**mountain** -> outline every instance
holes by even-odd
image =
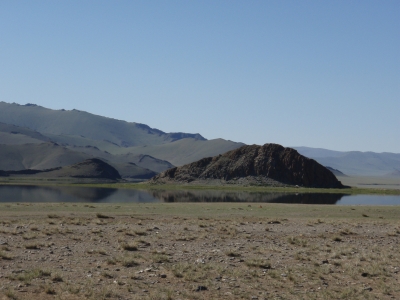
[[[400,178],[400,170],[393,170],[395,171],[386,174],[387,178],[388,177]]]
[[[106,151],[103,151],[96,147],[92,146],[87,146],[83,147],[79,146],[67,146],[67,148],[76,152],[80,152],[85,153],[94,157],[98,157],[104,160],[109,162],[120,163],[132,163],[143,168],[148,168],[158,173],[175,166],[165,160],[158,159],[152,156],[145,154],[134,154],[129,152],[125,154],[116,154],[114,155]]]
[[[80,178],[103,179],[116,180],[121,179],[121,177],[117,170],[110,165],[101,160],[97,159],[88,159],[81,162],[72,165],[50,169],[42,170],[32,170],[32,169],[16,171],[2,171],[0,176],[21,176],[28,177],[53,178]]]
[[[31,104],[23,105],[0,102],[0,154],[2,158],[0,165],[0,170],[21,170],[25,168],[34,168],[39,169],[59,167],[75,163],[90,158],[100,158],[116,168],[124,178],[138,178],[147,179],[164,170],[209,156],[216,155],[244,145],[221,139],[207,140],[199,134],[179,133],[166,133],[143,124],[127,122],[104,117],[77,110],[54,110]]]
[[[121,179],[121,177],[117,170],[108,164],[98,159],[88,159],[84,161],[70,166],[66,166],[53,171],[45,172],[45,176],[54,178],[57,177],[87,178],[109,179],[114,180]]]
[[[332,172],[335,176],[346,176],[344,173],[336,169],[332,168],[328,166],[325,166],[328,170]]]
[[[300,154],[316,160],[321,164],[339,170],[347,175],[362,176],[387,176],[391,174],[395,174],[396,170],[400,170],[400,154],[383,152],[384,153],[366,152],[355,151],[343,152],[316,148],[300,147],[294,147]]]
[[[274,186],[297,185],[307,187],[332,188],[340,188],[344,187],[330,171],[315,161],[299,154],[296,150],[289,148],[285,148],[280,145],[274,144],[266,144],[262,146],[254,145],[244,146],[217,156],[205,158],[192,163],[165,171],[151,179],[149,183],[158,184],[170,183],[175,184],[196,184],[229,185],[233,184],[246,185],[259,185]]]
[[[160,145],[153,145],[137,147],[133,147],[122,149],[122,148],[116,153],[123,153],[127,152],[133,155],[146,154],[169,162],[176,166],[181,166],[185,164],[193,162],[205,157],[215,156],[240,147],[244,145],[243,143],[238,143],[222,139],[204,140],[206,141],[188,138],[166,144]]]
[[[37,143],[50,142],[51,139],[31,129],[3,123],[0,123],[0,144],[6,144],[11,145],[20,144]]]
[[[71,150],[67,148],[54,143],[39,143],[34,144],[30,144],[4,145],[0,144],[0,170],[7,171],[18,171],[30,169],[39,170],[52,169],[72,165],[90,159],[98,157],[93,155],[88,154]],[[123,178],[138,178],[147,179],[159,173],[136,165],[132,163],[122,161],[118,162],[110,162],[106,160],[110,165],[117,169]]]
[[[77,110],[52,110],[34,104],[20,105],[15,103],[11,104],[0,102],[0,122],[29,128],[44,134],[58,135],[87,138],[93,140],[109,142],[121,147],[127,147],[143,145],[155,145],[167,143],[186,138],[192,138],[201,140],[205,140],[200,134],[176,133],[166,133],[143,124],[128,122],[100,116]]]
[[[72,151],[53,143],[43,143],[39,144],[9,145],[0,145],[0,157],[2,158],[0,161],[0,170],[19,170],[32,169],[41,170],[70,165],[83,161],[91,157],[85,154]]]
[[[297,150],[298,152],[307,157],[313,158],[313,159],[321,157],[338,157],[342,155],[344,153],[343,152],[331,150],[320,148],[300,147],[292,147],[292,148]]]

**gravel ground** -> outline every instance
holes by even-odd
[[[93,206],[93,212],[33,212],[19,215],[0,213],[0,299],[344,299],[400,299],[399,273],[400,269],[400,223],[398,219],[388,220],[363,214],[362,219],[318,217],[321,213],[316,212],[314,217],[302,217],[275,218],[258,214],[246,213],[229,216],[225,214],[163,214],[151,211],[141,214],[124,211],[100,212]],[[245,211],[249,204],[236,204],[235,209]]]

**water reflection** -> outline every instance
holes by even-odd
[[[50,203],[63,202],[120,203],[183,202],[248,202],[281,203],[316,204],[345,205],[400,205],[400,196],[359,195],[355,196],[343,194],[319,194],[269,193],[234,191],[202,190],[140,190],[80,187],[32,186],[14,186],[0,185],[0,202],[46,202]]]
[[[164,202],[248,202],[281,203],[318,204],[334,204],[347,194],[315,194],[271,193],[249,192],[241,192],[217,191],[211,190],[207,191],[201,190],[189,190],[171,191],[153,190],[155,191],[150,191],[154,197]]]
[[[0,202],[28,202],[32,203],[37,202],[49,203],[66,202],[120,203],[129,202],[137,203],[144,202],[161,202],[158,199],[153,197],[152,195],[145,191],[122,189],[103,188],[59,186],[32,186],[10,185],[0,185]]]

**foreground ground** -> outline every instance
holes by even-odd
[[[0,299],[291,299],[400,299],[399,273],[400,269],[400,207],[364,207],[267,204],[195,203],[179,204],[173,203],[123,205],[99,204],[0,204]]]

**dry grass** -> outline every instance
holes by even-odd
[[[35,206],[17,206],[21,210],[27,209],[22,218],[13,204],[0,211],[0,287],[0,299],[115,299],[400,299],[400,288],[398,284],[400,268],[400,223],[397,210],[374,207],[337,207],[266,205],[256,210],[246,204],[227,204],[184,205],[158,205],[148,204],[127,206],[118,214],[115,207],[97,204],[95,208],[81,204],[50,205],[45,209],[39,205],[38,212],[31,211]]]

